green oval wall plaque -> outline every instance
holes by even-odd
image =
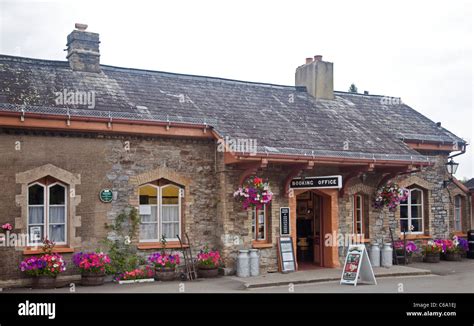
[[[113,192],[109,189],[102,189],[99,194],[99,197],[101,201],[105,203],[109,203],[112,202],[113,198]]]

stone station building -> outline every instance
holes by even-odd
[[[239,249],[260,248],[262,272],[279,270],[277,241],[280,234],[280,207],[290,207],[290,231],[299,268],[339,267],[343,259],[344,246],[324,246],[324,238],[329,234],[363,234],[364,243],[390,241],[389,226],[399,238],[402,226],[414,225],[408,237],[420,242],[435,238],[445,238],[455,234],[464,235],[472,226],[471,212],[472,202],[467,188],[455,180],[444,188],[444,181],[449,179],[445,165],[450,155],[465,152],[466,142],[405,104],[399,98],[333,91],[333,64],[316,55],[297,68],[295,87],[100,65],[99,34],[87,32],[85,26],[79,25],[67,38],[67,61],[53,61],[0,55],[0,179],[4,186],[0,193],[0,224],[11,223],[18,234],[40,234],[56,241],[59,252],[69,259],[73,252],[96,249],[108,233],[104,226],[130,205],[140,210],[141,222],[137,248],[144,254],[159,250],[161,234],[166,235],[169,248],[178,248],[177,235],[187,233],[194,248],[207,246],[221,250],[227,272],[235,271],[235,258]],[[272,203],[259,210],[243,210],[232,194],[248,177],[256,175],[267,180],[274,195]],[[17,269],[24,256],[39,253],[33,242],[20,248],[0,247],[0,285],[29,282]],[[394,213],[372,209],[373,196],[377,188],[391,179],[410,189],[410,200]],[[290,189],[291,180],[317,176],[341,176],[342,183],[336,188]],[[110,203],[101,202],[99,192],[109,188],[114,196]],[[233,149],[236,143],[255,146]]]

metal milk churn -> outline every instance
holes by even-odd
[[[249,255],[250,263],[250,276],[258,276],[259,274],[259,270],[260,260],[259,253],[257,249],[250,249],[250,257]]]
[[[371,263],[373,267],[378,267],[380,266],[381,254],[380,248],[378,244],[379,243],[373,243],[370,248],[369,256],[370,260]]]
[[[240,277],[249,277],[250,275],[250,260],[248,250],[239,250],[239,253],[237,257],[237,276]]]
[[[385,267],[391,267],[393,262],[393,250],[390,243],[385,243],[382,250],[382,266]]]

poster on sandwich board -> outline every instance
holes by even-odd
[[[350,245],[348,249],[341,277],[340,284],[347,284],[356,286],[359,281],[365,283],[377,285],[375,277],[365,245]]]

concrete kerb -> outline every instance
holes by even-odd
[[[242,282],[242,289],[250,289],[270,287],[283,286],[291,284],[297,285],[298,284],[304,284],[321,283],[335,281],[339,281],[341,276],[342,270],[338,269],[331,269],[326,271],[333,275],[327,276],[321,275],[321,270],[296,272],[291,274],[274,274],[245,279],[236,277],[232,277],[236,280]],[[396,266],[396,270],[393,270],[385,268],[376,268],[374,271],[376,278],[397,277],[426,276],[429,275],[433,275],[430,270],[420,269],[403,266]]]

